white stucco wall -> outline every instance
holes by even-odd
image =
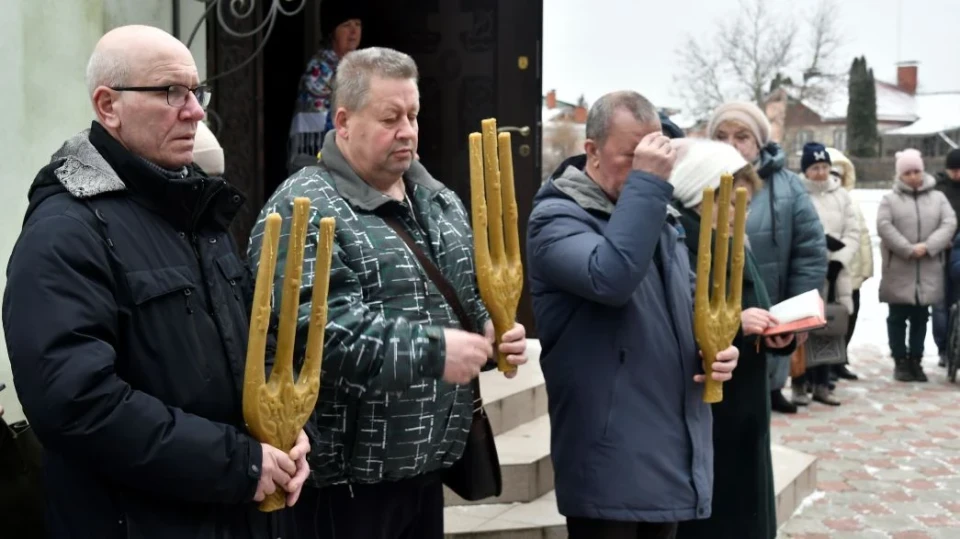
[[[87,60],[96,42],[105,31],[120,25],[135,23],[152,25],[172,31],[171,0],[8,0],[2,3],[4,15],[0,19],[0,98],[2,104],[0,141],[5,163],[0,169],[0,286],[4,286],[6,264],[21,227],[28,189],[37,172],[68,137],[89,126],[93,117],[86,94],[84,75]],[[14,421],[23,417],[17,402],[4,341],[0,340],[0,382],[5,382],[8,388],[0,393],[0,404],[5,408],[5,420]],[[181,0],[181,33],[188,34],[201,14],[203,5],[196,0]],[[205,31],[202,27],[193,48],[202,80],[205,75]]]

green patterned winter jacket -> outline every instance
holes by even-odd
[[[282,215],[283,223],[274,291],[275,311],[279,308],[288,234],[294,197],[309,197],[312,203],[300,300],[296,358],[301,365],[309,314],[318,228],[321,217],[335,217],[336,230],[332,260],[320,393],[314,414],[306,428],[311,441],[310,461],[313,483],[318,486],[346,482],[369,483],[407,478],[447,467],[461,456],[471,422],[472,398],[469,386],[457,386],[442,381],[445,360],[443,327],[460,327],[455,314],[404,242],[378,215],[395,214],[452,285],[475,325],[470,331],[480,332],[489,317],[477,290],[474,268],[473,242],[468,215],[457,195],[435,179],[416,160],[404,177],[412,208],[374,190],[357,176],[340,153],[331,131],[325,141],[319,166],[304,168],[282,184],[267,202],[252,232],[248,253],[252,265],[259,260],[265,216],[274,211]]]

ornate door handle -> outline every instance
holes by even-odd
[[[518,127],[508,126],[504,127],[499,127],[497,130],[498,133],[505,132],[515,132],[524,137],[528,137],[532,131],[529,126]]]

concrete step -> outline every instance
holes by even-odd
[[[558,539],[566,537],[565,518],[557,512],[555,494],[553,490],[530,502],[451,506],[445,508],[445,539]],[[807,496],[813,493],[816,482],[816,457],[774,444],[772,451],[776,497],[777,518],[780,525],[786,522]]]
[[[482,373],[480,377],[482,395],[486,412],[490,419],[494,435],[499,435],[547,414],[547,399],[544,379],[540,366],[540,344],[538,339],[528,339],[528,363],[518,370],[517,376],[512,379],[505,378],[502,373],[495,370]]]
[[[468,502],[445,488],[445,506],[509,503],[514,502],[530,502],[539,498],[554,488],[554,477],[552,463],[550,457],[550,431],[549,416],[543,415],[497,436],[496,440],[503,481],[503,490],[501,496],[476,502]]]

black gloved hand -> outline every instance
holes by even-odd
[[[838,261],[829,261],[827,276],[827,280],[832,283],[836,281],[838,275],[843,268],[843,265]]]
[[[839,250],[845,247],[844,243],[838,239],[828,234],[826,236],[827,247],[830,252],[834,252]]]

